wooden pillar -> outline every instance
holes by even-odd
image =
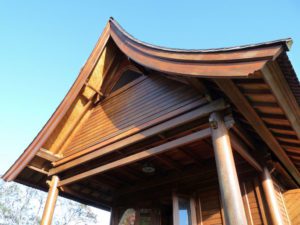
[[[197,222],[197,217],[196,206],[196,202],[195,198],[190,198],[190,211],[191,221],[191,225],[195,225],[199,224]]]
[[[280,210],[276,196],[276,194],[271,176],[269,170],[265,167],[263,171],[263,176],[262,184],[266,198],[267,203],[270,215],[272,222],[273,225],[284,225],[283,219],[282,219]]]
[[[172,198],[173,212],[173,225],[179,225],[179,200],[177,195],[174,191],[172,194]]]
[[[49,183],[49,189],[45,207],[44,210],[41,222],[41,225],[51,225],[52,220],[54,212],[56,202],[59,190],[58,189],[59,178],[57,176],[53,176],[51,181]]]
[[[231,146],[228,131],[226,127],[224,122],[223,117],[219,112],[215,112],[211,114],[209,119],[211,127],[212,139],[214,150],[220,189],[223,206],[224,207],[225,219],[227,225],[247,225],[247,221],[241,194],[235,165]]]

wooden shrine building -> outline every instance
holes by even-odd
[[[72,87],[55,112],[33,141],[2,178],[7,181],[13,181],[49,192],[41,224],[50,225],[58,195],[112,212],[111,225],[127,224],[144,225],[210,225],[215,224],[238,225],[253,225],[264,224],[283,225],[300,224],[300,86],[296,75],[286,53],[292,44],[291,39],[287,39],[258,44],[219,49],[193,50],[172,49],[154,46],[135,39],[122,29],[114,19],[110,19],[94,49]],[[128,223],[120,223],[129,211]]]

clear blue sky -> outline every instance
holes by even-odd
[[[90,53],[110,16],[112,16],[130,33],[141,40],[163,46],[181,48],[205,48],[222,47],[267,41],[291,36],[294,40],[294,45],[289,55],[296,70],[300,75],[300,0],[285,0],[217,1],[213,0],[205,1],[154,1],[110,1],[84,1],[68,0],[60,1],[56,0],[46,1],[8,1],[0,0],[0,78],[1,85],[0,92],[0,174],[4,172],[30,143],[54,111],[68,90]]]

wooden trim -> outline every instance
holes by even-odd
[[[288,221],[289,225],[293,225],[291,224],[291,220],[286,207],[285,201],[283,197],[282,192],[278,193],[280,194],[281,201],[283,205],[284,209],[285,212],[284,212],[286,216],[286,218]]]
[[[271,62],[273,63],[268,63],[262,70],[263,77],[270,87],[278,102],[281,107],[285,113],[299,140],[300,140],[300,109],[298,104],[285,78],[279,66],[276,62]]]
[[[44,170],[45,169],[38,168],[34,166],[30,165],[28,165],[27,168],[28,168],[35,171],[43,174],[48,176],[48,171]]]
[[[58,145],[57,150],[58,148],[58,154],[61,155],[63,154],[63,148],[62,148],[67,140],[68,140],[74,131],[75,129],[82,119],[86,114],[87,112],[91,107],[93,103],[93,99],[95,95],[95,93],[84,106],[83,109],[78,116],[74,122],[72,123],[67,132],[63,138],[60,142],[62,142]]]
[[[269,223],[268,224],[268,219],[265,208],[263,197],[261,191],[260,185],[258,180],[256,177],[254,180],[254,185],[255,193],[257,200],[260,213],[264,225],[268,225]]]
[[[251,211],[250,205],[248,197],[247,190],[245,183],[244,181],[242,184],[242,188],[243,198],[244,206],[246,206],[246,210],[245,210],[247,218],[248,224],[249,225],[254,225],[252,216]]]
[[[98,90],[91,85],[87,82],[85,83],[86,87],[87,87],[94,91],[96,93],[101,97],[103,96],[103,93]]]
[[[300,196],[300,189],[293,189],[285,192],[284,191],[283,197],[286,208],[286,209],[288,212],[287,216],[288,214],[290,224],[294,225],[297,224],[297,225],[300,224],[300,210],[299,212],[300,204],[300,200],[299,202]]]
[[[95,207],[100,208],[107,211],[111,210],[111,208],[106,200],[99,198],[95,198],[95,196],[92,200],[90,197],[83,193],[78,191],[75,191],[68,187],[64,187],[62,188],[60,193],[66,195],[66,197],[70,199],[78,202],[78,200],[81,201],[82,204],[89,205]],[[69,197],[70,195],[71,197],[71,198]]]
[[[65,180],[60,181],[59,186],[62,186],[70,184],[80,180],[85,179],[94,175],[113,169],[118,168],[125,165],[156,155],[171,149],[182,146],[189,143],[208,137],[210,134],[210,129],[205,129],[191,134],[163,144],[149,149],[135,154],[121,159],[107,164],[93,169],[76,175],[72,177],[64,179]]]
[[[57,154],[54,154],[50,151],[46,149],[42,148],[35,154],[39,157],[51,162],[59,160],[62,157]]]
[[[49,173],[51,175],[59,173],[82,163],[92,160],[96,158],[112,152],[125,147],[138,141],[140,141],[154,135],[164,131],[199,118],[206,116],[210,113],[217,110],[221,110],[227,108],[226,103],[222,100],[217,100],[194,110],[172,119],[158,125],[136,134],[129,137],[120,141],[104,147],[97,150],[93,152],[80,157],[50,170]]]
[[[104,100],[106,101],[109,99],[118,95],[135,85],[148,77],[144,74],[134,65],[126,58],[127,59],[121,61],[115,69],[112,76],[111,76],[107,78],[107,82],[103,84],[102,90],[103,90],[105,96],[107,96],[108,97]],[[132,71],[140,74],[142,76],[128,83],[116,90],[112,92],[112,90],[116,84],[120,79],[122,76],[126,71]]]
[[[255,130],[265,142],[269,147],[272,152],[278,157],[288,170],[299,185],[300,183],[300,174],[298,170],[284,151],[280,145],[270,131],[256,112],[252,107],[249,102],[246,98],[239,90],[233,82],[232,80],[226,79],[215,79],[216,83],[220,88],[230,99],[243,116],[245,117]]]

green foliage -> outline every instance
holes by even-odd
[[[15,183],[5,183],[0,180],[0,225],[38,225],[40,222],[46,198],[46,193]],[[94,210],[90,207],[70,200],[64,199],[59,197],[57,203],[55,211],[54,219],[52,224],[59,225],[86,225],[99,224],[99,221],[97,221],[97,215]]]

